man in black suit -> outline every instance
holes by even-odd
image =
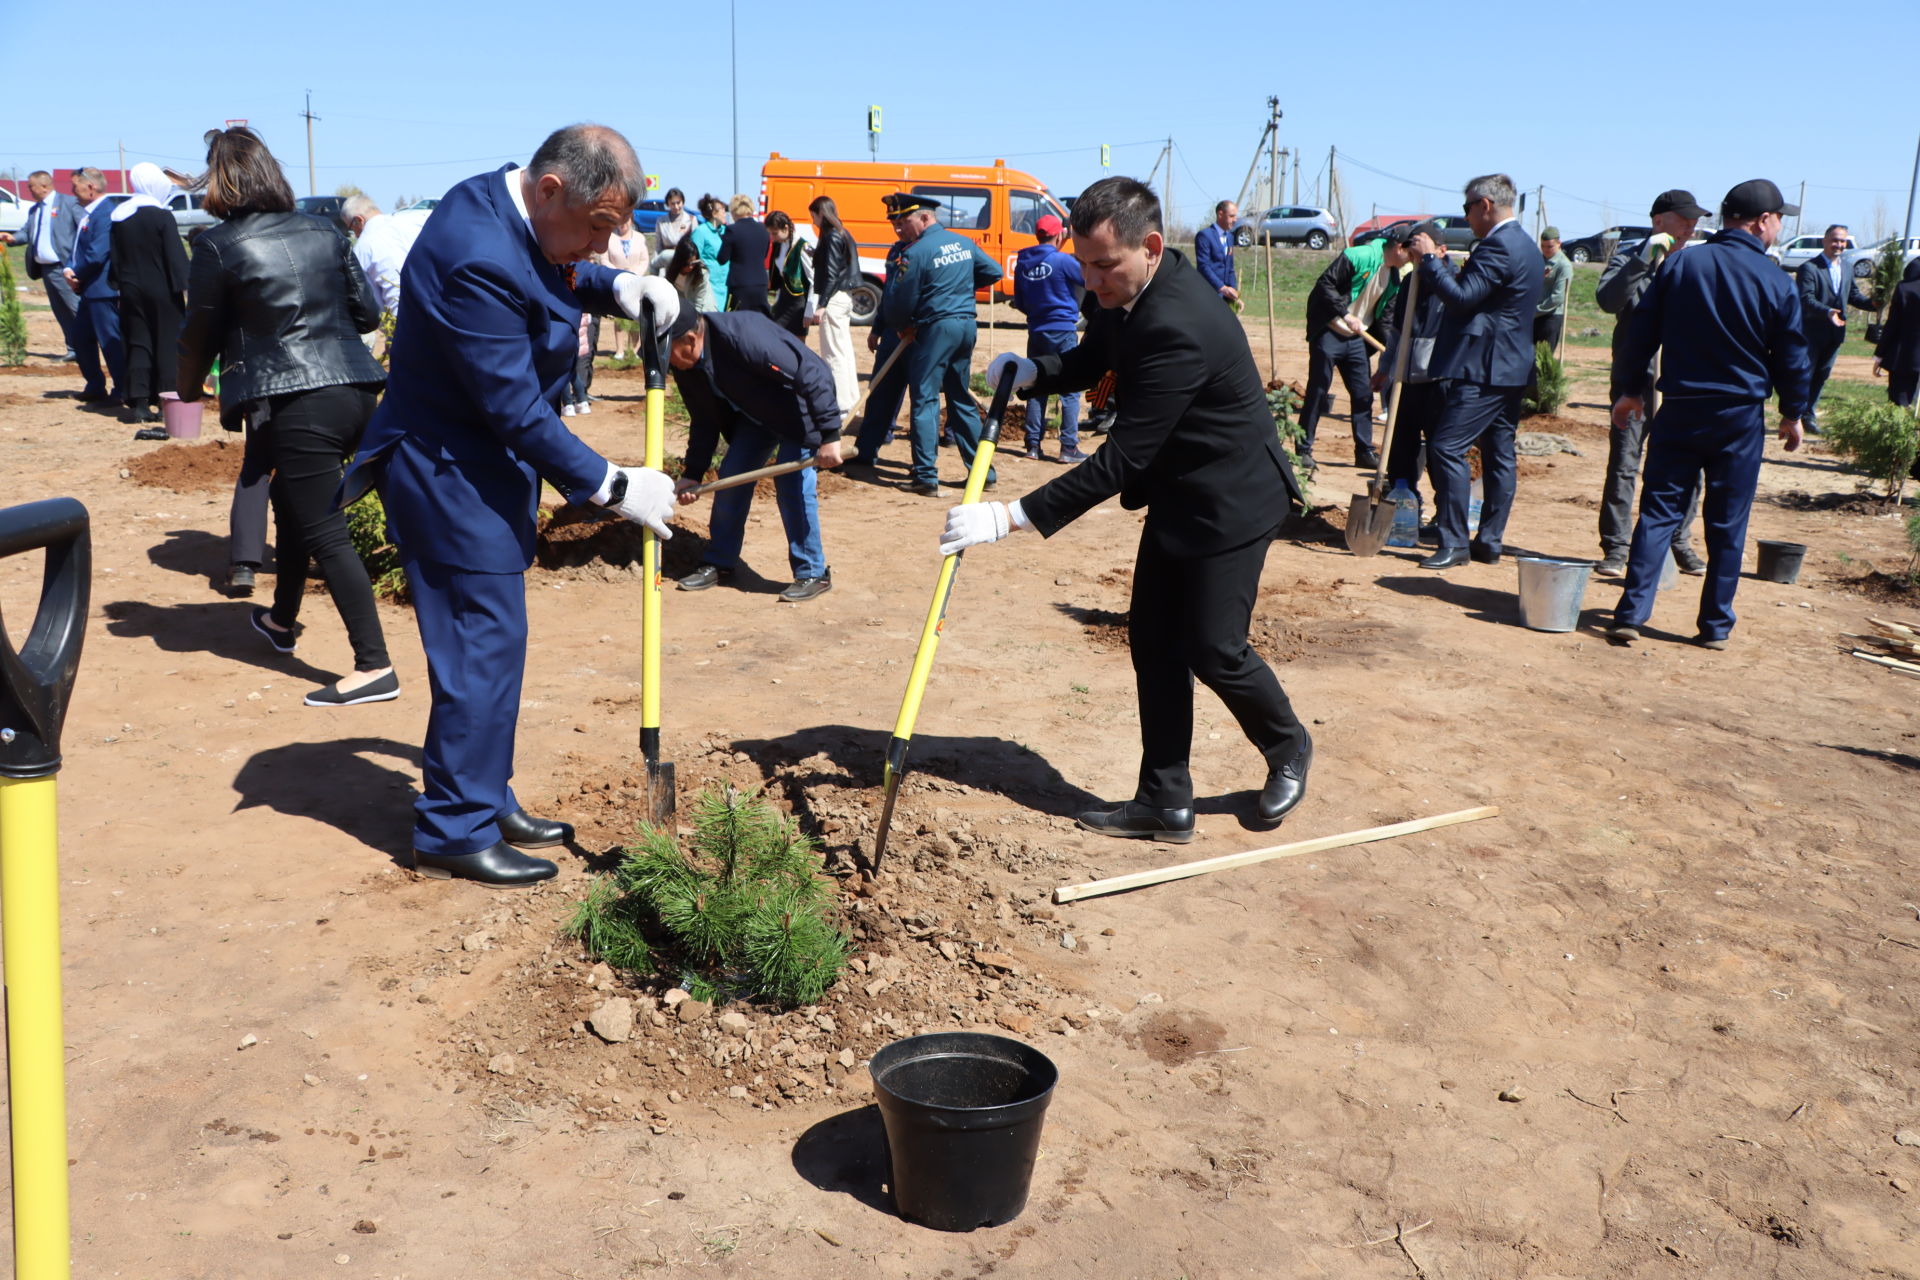
[[[1139,701],[1143,751],[1135,799],[1079,816],[1082,827],[1111,836],[1186,843],[1194,836],[1190,756],[1193,678],[1206,683],[1231,710],[1268,765],[1257,813],[1274,826],[1302,799],[1313,746],[1273,672],[1247,643],[1250,620],[1269,543],[1299,495],[1244,334],[1214,288],[1164,242],[1159,201],[1148,186],[1118,176],[1097,182],[1076,200],[1072,213],[1073,242],[1088,292],[1101,304],[1077,349],[1032,360],[1004,352],[987,369],[991,386],[1011,364],[1016,393],[1037,397],[1086,390],[1112,370],[1120,409],[1106,441],[1091,459],[1013,503],[985,502],[952,507],[940,548],[946,555],[1029,528],[1048,536],[1116,494],[1126,509],[1147,509],[1134,575],[1129,630]]]
[[[1849,228],[1837,223],[1825,229],[1821,254],[1803,262],[1796,272],[1796,282],[1801,308],[1801,327],[1808,344],[1812,368],[1809,406],[1803,425],[1807,434],[1819,434],[1817,413],[1824,386],[1830,376],[1838,352],[1847,335],[1847,308],[1851,306],[1871,311],[1875,305],[1860,289],[1842,258],[1850,244]]]
[[[1445,384],[1444,405],[1429,444],[1429,464],[1435,491],[1439,551],[1419,563],[1424,568],[1445,570],[1468,560],[1497,563],[1515,491],[1515,436],[1520,402],[1534,367],[1532,325],[1544,287],[1545,262],[1535,242],[1514,219],[1515,187],[1504,173],[1477,177],[1465,187],[1464,213],[1478,243],[1457,276],[1448,269],[1430,233],[1416,232],[1410,247],[1421,256],[1422,288],[1440,299],[1445,311],[1432,358],[1433,375]],[[1476,443],[1480,448],[1484,494],[1477,540],[1468,546],[1470,471],[1465,452]]]
[[[28,185],[35,202],[19,235],[0,233],[0,243],[24,245],[28,279],[43,281],[51,308],[67,347],[63,359],[74,360],[73,330],[80,304],[62,268],[72,255],[81,205],[72,196],[62,197],[54,190],[52,175],[43,169],[29,174]]]
[[[1873,370],[1875,376],[1889,377],[1888,398],[1895,405],[1912,406],[1920,389],[1920,257],[1905,266],[1902,281],[1892,292],[1880,341],[1876,346]],[[1916,459],[1913,470],[1920,476],[1920,459]]]

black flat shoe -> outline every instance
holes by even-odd
[[[1419,562],[1419,568],[1435,570],[1446,569],[1468,562],[1469,554],[1466,548],[1451,548],[1440,550]]]
[[[1171,809],[1146,806],[1130,800],[1112,809],[1092,811],[1079,815],[1078,821],[1081,828],[1117,838],[1148,839],[1160,842],[1185,844],[1193,840],[1195,832],[1195,817],[1191,806]]]
[[[159,426],[142,427],[134,433],[133,439],[137,441],[163,441],[169,438],[166,430]]]
[[[293,653],[297,646],[297,633],[292,630],[278,630],[266,624],[271,611],[264,607],[254,607],[250,613],[250,625],[260,634],[266,638],[275,650],[283,654]]]
[[[349,691],[342,689],[339,682],[311,692],[304,699],[304,705],[311,707],[345,707],[394,700],[400,695],[396,671],[389,670],[384,674]]]
[[[1270,770],[1268,777],[1258,799],[1257,814],[1263,822],[1277,826],[1304,798],[1308,773],[1312,762],[1313,747],[1310,738],[1306,747],[1286,763]]]
[[[1476,540],[1468,548],[1470,559],[1476,563],[1497,564],[1500,560],[1502,554],[1501,549],[1489,546]]]
[[[574,828],[568,823],[530,816],[522,807],[510,813],[500,815],[496,820],[504,842],[520,848],[544,848],[571,843],[575,836]]]
[[[557,864],[519,853],[503,841],[477,852],[459,855],[414,853],[414,870],[417,876],[436,879],[466,879],[492,888],[510,888],[525,887],[554,877],[558,872]]]

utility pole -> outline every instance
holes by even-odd
[[[1910,182],[1909,200],[1901,238],[1906,239],[1913,235],[1916,191],[1920,191],[1920,142],[1917,142],[1913,176]]]
[[[1166,142],[1166,160],[1164,238],[1172,235],[1175,215],[1174,194],[1174,163],[1173,140],[1170,134]]]
[[[117,143],[119,155],[119,167],[117,181],[123,191],[126,187],[126,166],[124,152],[124,141],[120,139]]]
[[[741,190],[739,172],[737,48],[737,44],[734,0],[729,0],[730,61],[731,73],[733,191],[737,193]]]
[[[319,119],[311,111],[311,89],[306,92],[306,107],[302,114],[306,121],[308,163],[309,161],[309,196],[318,195],[315,177],[313,124]]]
[[[1795,215],[1795,227],[1794,236],[1797,237],[1801,233],[1805,202],[1806,183],[1803,179],[1799,188],[1798,207],[1802,212]],[[1920,159],[1919,154],[1916,159]]]
[[[1300,157],[1296,148],[1290,155],[1290,161],[1292,172],[1292,202],[1297,205],[1300,200],[1299,177]]]
[[[1265,234],[1265,210],[1263,210],[1260,222],[1256,224],[1261,230],[1264,243],[1266,308],[1269,345],[1269,379],[1277,379],[1277,335],[1274,312],[1274,276],[1272,236]],[[1279,107],[1277,96],[1269,96],[1268,103],[1270,113],[1268,122],[1269,144],[1269,177],[1277,190],[1279,153],[1277,142],[1278,125],[1283,113]]]

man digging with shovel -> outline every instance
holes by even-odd
[[[1269,543],[1300,494],[1283,456],[1258,371],[1234,314],[1181,255],[1165,247],[1160,202],[1149,187],[1118,176],[1094,184],[1076,201],[1071,220],[1075,255],[1100,306],[1075,350],[1031,359],[1004,352],[988,366],[990,386],[1011,363],[1014,391],[1041,397],[1091,388],[1111,369],[1121,405],[1106,442],[1088,461],[1011,504],[981,501],[951,508],[939,549],[947,555],[1030,528],[1048,536],[1116,494],[1127,509],[1147,509],[1134,575],[1129,632],[1138,691],[1143,752],[1134,799],[1079,816],[1082,827],[1111,836],[1186,844],[1195,833],[1190,754],[1195,676],[1220,696],[1266,761],[1267,777],[1256,806],[1261,823],[1276,826],[1303,798],[1313,745],[1273,672],[1247,642],[1250,620]]]

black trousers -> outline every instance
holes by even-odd
[[[349,635],[356,670],[373,670],[390,664],[365,565],[351,547],[344,512],[334,508],[333,499],[343,474],[345,459],[354,452],[377,401],[374,390],[347,384],[270,398],[267,421],[254,433],[256,446],[263,448],[273,470],[270,494],[278,533],[277,564],[272,620],[289,629],[296,623],[304,591],[309,557],[317,562]]]
[[[1180,557],[1153,550],[1143,541],[1135,564],[1129,628],[1143,749],[1135,800],[1152,807],[1179,808],[1192,804],[1193,789],[1188,765],[1193,725],[1193,686],[1196,676],[1220,698],[1269,765],[1284,764],[1306,747],[1307,735],[1272,669],[1248,644],[1251,616],[1271,535],[1264,535],[1243,546],[1207,556]]]
[[[125,397],[128,405],[157,404],[161,391],[173,392],[177,379],[177,348],[183,316],[179,294],[148,294],[123,291],[120,298],[120,321],[125,363]]]
[[[265,443],[258,440],[256,432],[250,428],[246,432],[242,468],[236,480],[230,510],[229,564],[259,568],[265,561],[272,466]]]
[[[756,287],[751,287],[743,292],[729,289],[726,310],[731,311],[751,311],[771,316],[771,301],[765,285]]]
[[[1387,482],[1390,488],[1395,481],[1404,481],[1413,493],[1419,493],[1422,466],[1421,453],[1439,420],[1444,401],[1441,383],[1434,381],[1403,383],[1398,390],[1399,409],[1394,419],[1394,436],[1387,462]]]
[[[1825,387],[1831,375],[1842,342],[1822,337],[1808,341],[1810,368],[1810,383],[1805,422],[1817,429],[1819,408]],[[1822,319],[1820,324],[1844,337],[1844,333]]]
[[[1544,342],[1551,348],[1557,347],[1564,323],[1565,317],[1563,312],[1536,314],[1533,324],[1532,337],[1534,344]]]
[[[1300,418],[1306,450],[1312,452],[1320,417],[1331,409],[1333,376],[1336,368],[1341,375],[1349,400],[1352,431],[1356,452],[1372,449],[1372,406],[1371,373],[1364,339],[1344,338],[1328,330],[1324,330],[1310,341],[1309,376]]]

